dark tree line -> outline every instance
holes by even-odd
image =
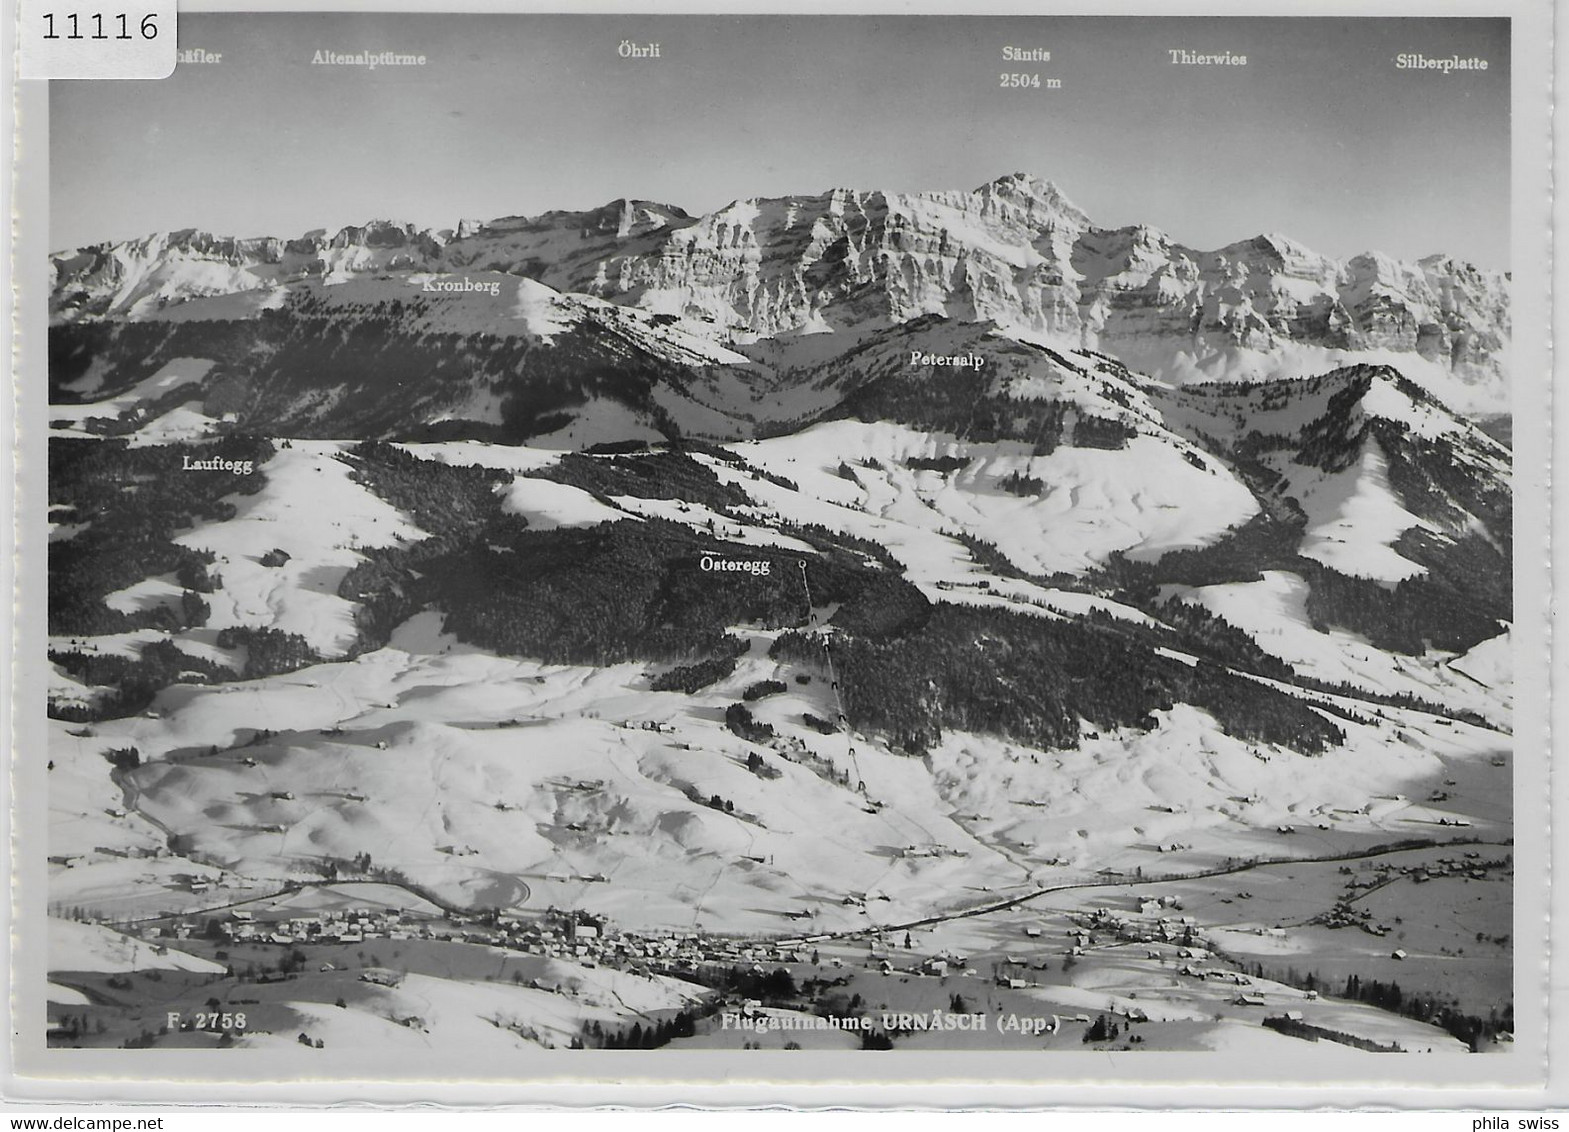
[[[85,526],[71,536],[49,543],[49,630],[52,635],[101,635],[151,628],[173,631],[206,622],[206,604],[193,595],[214,590],[220,583],[210,571],[213,555],[174,543],[173,536],[202,522],[225,521],[237,513],[227,496],[254,494],[267,482],[260,467],[275,451],[269,441],[233,436],[216,445],[181,444],[131,447],[122,441],[51,438],[49,445],[49,486],[51,517],[57,523]],[[103,598],[141,580],[170,573],[190,596],[175,607],[165,605],[126,614],[109,608]],[[184,470],[184,458],[201,459],[216,455],[254,465],[250,475]]]
[[[1414,992],[1403,988],[1394,980],[1365,979],[1355,972],[1348,976],[1340,997],[1369,1004],[1387,1011],[1437,1026],[1467,1044],[1474,1052],[1503,1033],[1513,1032],[1514,1023],[1512,1002],[1491,1009],[1485,1017],[1462,1009],[1455,998],[1426,990]],[[1282,971],[1269,969],[1258,961],[1235,961],[1240,968],[1258,978],[1265,978],[1301,989],[1332,993],[1330,986],[1313,972],[1300,973],[1294,968]]]
[[[1137,431],[1122,420],[1081,413],[1076,418],[1073,433],[1073,446],[1080,448],[1094,448],[1115,450],[1125,448],[1128,441],[1137,436]]]
[[[1264,1018],[1262,1025],[1285,1035],[1312,1042],[1327,1040],[1370,1052],[1403,1052],[1398,1043],[1380,1043],[1345,1032],[1308,1023],[1304,1021],[1283,1016],[1272,1016]]]
[[[1512,1003],[1505,1004],[1501,1011],[1495,1009],[1485,1018],[1463,1011],[1454,1001],[1426,991],[1414,993],[1403,990],[1396,981],[1365,980],[1353,973],[1348,979],[1343,997],[1371,1004],[1388,1011],[1436,1025],[1468,1045],[1474,1051],[1503,1032],[1512,1032],[1514,1027]]]
[[[932,605],[921,591],[903,578],[889,575],[876,575],[862,588],[853,600],[842,605],[835,613],[830,623],[835,628],[858,637],[876,640],[887,639],[920,628],[931,615]]]
[[[291,672],[319,662],[323,659],[301,635],[266,627],[258,628],[241,626],[223,629],[218,635],[216,644],[225,649],[245,648],[246,656],[241,678],[249,680]]]
[[[678,666],[654,677],[650,684],[653,691],[674,691],[692,694],[728,676],[736,668],[736,658],[732,656],[709,657],[692,665]]]
[[[509,655],[533,656],[555,662],[605,664],[633,660],[673,662],[694,670],[664,675],[660,687],[679,680],[686,684],[718,669],[695,667],[735,653],[728,627],[749,621],[776,627],[801,625],[808,614],[799,556],[770,547],[740,547],[678,523],[631,519],[583,528],[532,530],[517,516],[502,513],[487,475],[435,462],[411,461],[380,446],[362,445],[354,450],[356,473],[373,489],[396,498],[422,494],[436,503],[428,520],[434,537],[402,547],[368,549],[340,584],[339,595],[358,604],[359,649],[380,647],[396,625],[422,608],[444,611],[447,629],[464,640]],[[727,506],[733,497],[707,467],[676,450],[633,457],[568,457],[557,470],[558,482],[572,482],[596,493],[657,498],[704,496],[715,506]],[[812,597],[818,602],[849,602],[882,576],[884,568],[814,533],[822,552],[805,556]],[[769,574],[715,573],[701,569],[703,556],[767,561]]]
[[[694,1036],[697,1015],[690,1010],[683,1009],[671,1017],[652,1021],[646,1026],[641,1022],[634,1022],[631,1027],[614,1029],[606,1028],[598,1019],[589,1023],[575,1043],[575,1048],[624,1049],[652,1049],[664,1046],[674,1039]]]
[[[75,679],[89,686],[110,689],[90,708],[51,703],[49,710],[51,717],[78,721],[90,721],[127,715],[144,710],[162,689],[177,682],[196,680],[217,683],[236,678],[232,670],[203,658],[183,652],[172,642],[166,639],[151,642],[144,646],[137,657],[72,650],[50,650],[49,660]]]
[[[1153,713],[1185,702],[1212,714],[1227,733],[1241,740],[1280,745],[1315,754],[1343,741],[1344,733],[1298,699],[1204,662],[1194,666],[1157,654],[1136,631],[1099,613],[1072,621],[1053,621],[997,609],[940,605],[919,629],[879,640],[844,634],[833,645],[846,714],[855,727],[882,731],[910,753],[923,753],[951,729],[996,733],[1036,747],[1072,747],[1078,742],[1081,718],[1101,728],[1151,729],[1158,723]],[[777,640],[774,654],[802,664],[817,663],[821,646],[810,636],[790,631]]]
[[[391,505],[411,516],[420,530],[436,535],[470,531],[500,515],[500,506],[495,494],[497,487],[511,481],[511,474],[482,466],[450,465],[416,457],[396,445],[379,441],[365,441],[349,450],[342,459],[353,469],[353,477]]]
[[[678,500],[704,506],[723,515],[730,507],[747,506],[751,501],[748,495],[735,485],[722,483],[713,470],[680,451],[664,450],[636,456],[596,457],[567,453],[553,464],[533,474],[538,477],[580,488],[602,498],[617,496]]]
[[[1045,486],[1045,481],[1040,478],[1026,475],[1018,471],[1014,471],[1000,481],[999,485],[1003,490],[1012,494],[1024,497],[1033,497],[1041,494]]]
[[[1175,610],[1185,603],[1157,601],[1162,585],[1204,586],[1258,580],[1267,569],[1295,573],[1307,583],[1306,611],[1314,629],[1345,629],[1364,637],[1379,648],[1416,656],[1430,647],[1462,652],[1501,632],[1500,621],[1512,619],[1512,600],[1508,592],[1511,564],[1482,535],[1442,538],[1409,530],[1394,548],[1428,567],[1428,572],[1391,584],[1344,574],[1300,554],[1301,523],[1287,524],[1261,513],[1218,542],[1202,548],[1171,551],[1154,562],[1137,562],[1113,554],[1100,574],[1085,579],[1065,580],[1072,588],[1108,588],[1116,598],[1162,619],[1188,616]],[[1244,667],[1265,662],[1260,651],[1231,641],[1241,649],[1226,661]]]
[[[1252,637],[1223,618],[1202,606],[1182,601],[1168,601],[1158,607],[1158,617],[1180,636],[1182,645],[1189,652],[1220,664],[1252,672],[1278,680],[1289,681],[1294,677],[1294,670],[1283,661],[1262,649]]]
[[[728,729],[741,738],[754,743],[765,743],[775,736],[775,730],[769,725],[756,720],[749,709],[742,703],[732,703],[726,710],[725,720]]]
[[[388,437],[407,440],[461,438],[516,443],[559,427],[593,399],[615,400],[641,413],[662,433],[675,437],[679,430],[651,394],[663,385],[683,389],[691,378],[687,368],[649,353],[611,320],[589,316],[544,342],[524,336],[441,330],[437,305],[420,296],[349,305],[310,289],[292,291],[285,305],[243,320],[194,320],[179,323],[67,324],[49,330],[52,398],[71,400],[62,387],[79,379],[95,362],[109,372],[104,391],[116,391],[150,375],[168,358],[184,356],[214,359],[217,364],[207,379],[209,411],[235,411],[246,428],[264,424],[273,436]],[[451,419],[449,411],[469,399],[478,386],[498,401],[500,422]],[[423,423],[444,415],[449,418],[436,426]]]

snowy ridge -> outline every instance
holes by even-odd
[[[386,222],[294,239],[232,240],[189,231],[64,252],[53,257],[52,318],[142,318],[191,299],[272,289],[309,279],[335,283],[366,275],[500,273],[532,277],[559,291],[585,293],[659,314],[690,317],[720,330],[772,336],[795,331],[842,331],[880,317],[900,322],[929,315],[991,322],[1118,354],[1151,374],[1179,379],[1268,379],[1311,364],[1323,367],[1371,358],[1391,361],[1468,413],[1508,410],[1508,278],[1437,254],[1409,264],[1372,252],[1338,263],[1275,233],[1207,251],[1186,248],[1153,228],[1099,229],[1050,182],[1016,173],[968,191],[897,194],[839,189],[816,195],[737,201],[702,218],[649,202],[617,201],[591,212],[557,212],[431,232]]]

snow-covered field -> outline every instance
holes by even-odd
[[[355,638],[351,605],[336,595],[339,581],[361,559],[358,548],[396,545],[425,536],[406,517],[352,479],[349,467],[337,458],[344,445],[300,440],[281,447],[260,470],[267,482],[259,494],[237,497],[237,515],[226,522],[207,523],[179,539],[184,545],[214,553],[222,586],[206,598],[212,608],[206,627],[219,630],[233,626],[271,627],[302,636],[323,655],[341,654]],[[260,558],[278,548],[290,557],[280,566],[263,565]]]
[[[1409,694],[1433,703],[1471,710],[1506,727],[1510,718],[1508,633],[1477,646],[1464,657],[1432,650],[1419,658],[1378,649],[1360,636],[1342,629],[1315,629],[1306,612],[1307,585],[1298,575],[1281,571],[1265,571],[1258,581],[1227,583],[1196,588],[1176,586],[1166,587],[1166,597],[1203,606],[1250,634],[1263,650],[1287,662],[1299,673],[1324,681],[1393,694]],[[1473,676],[1466,667],[1470,663],[1482,676]]]
[[[944,557],[936,539],[923,539],[932,549],[901,554],[900,534],[908,543],[929,534],[959,531],[994,544],[1020,569],[1032,574],[1080,573],[1119,551],[1134,557],[1155,557],[1167,550],[1202,546],[1254,515],[1258,506],[1242,484],[1211,469],[1194,467],[1171,445],[1146,437],[1135,438],[1126,451],[1062,448],[1048,456],[1031,456],[1029,446],[1018,442],[968,443],[890,423],[842,421],[819,425],[787,437],[737,445],[734,449],[749,462],[801,484],[795,500],[753,482],[763,506],[799,512],[801,519],[875,539],[881,535],[914,575],[934,557]],[[908,461],[936,457],[963,458],[964,468],[954,473],[912,469]],[[1039,493],[1012,494],[1001,485],[1011,475],[1043,482]],[[853,479],[839,474],[841,464],[850,467]],[[934,579],[960,580],[934,571]]]
[[[1029,945],[1054,966],[1051,979],[1009,993],[1059,1021],[1047,1047],[1082,1048],[1083,1012],[1148,1016],[1147,1048],[1236,1049],[1248,1040],[1305,1045],[1256,1025],[1266,1011],[1303,1009],[1315,1025],[1414,1050],[1455,1048],[1441,1030],[1357,1003],[1304,1004],[1299,987],[1271,983],[1258,1005],[1234,1003],[1235,987],[1193,986],[1139,948],[1068,955],[1061,940],[1086,905],[1061,887],[1218,873],[1247,861],[1356,857],[1394,841],[1510,838],[1508,628],[1464,654],[1395,655],[1343,630],[1312,628],[1301,577],[1273,569],[1253,580],[1165,588],[1160,599],[1208,608],[1306,677],[1474,712],[1501,729],[1275,684],[1287,693],[1353,712],[1344,744],[1314,757],[1228,736],[1210,715],[1182,702],[1154,712],[1148,729],[1082,730],[1072,749],[1034,749],[992,734],[953,730],[919,758],[872,734],[823,733],[806,722],[838,717],[827,669],[769,658],[778,629],[730,625],[743,650],[733,671],[693,694],[651,690],[659,664],[566,665],[498,655],[455,638],[434,608],[404,620],[383,647],[359,652],[354,607],[337,586],[370,548],[413,545],[428,533],[350,474],[345,442],[292,440],[259,469],[267,482],[224,522],[201,521],[177,539],[216,558],[208,624],[171,635],[178,647],[238,672],[246,657],[215,642],[229,625],[301,634],[327,660],[288,674],[228,683],[175,682],[142,713],[85,724],[49,724],[54,1008],[82,1011],[100,989],[89,976],[162,969],[195,979],[224,972],[204,951],[67,917],[126,922],[254,908],[290,914],[339,907],[391,907],[433,918],[575,909],[633,932],[818,939],[833,957],[797,971],[804,977],[925,921],[916,959],[960,947],[1001,962],[1019,955],[1022,926],[1056,916],[1057,939]],[[1222,465],[1171,439],[1140,432],[1121,450],[981,442],[885,422],[832,421],[793,435],[728,445],[750,469],[703,452],[691,457],[751,501],[725,514],[697,502],[595,493],[537,476],[589,436],[579,423],[520,448],[455,441],[403,445],[421,460],[502,470],[498,509],[541,531],[661,518],[734,545],[819,553],[783,527],[813,525],[882,545],[929,601],[999,607],[1049,619],[1108,614],[1132,629],[1156,626],[1151,615],[1098,593],[1066,589],[1119,554],[1135,562],[1214,544],[1259,513],[1256,498]],[[418,969],[405,955],[396,985],[362,981],[332,960],[271,995],[243,1046],[298,1044],[510,1051],[568,1044],[592,1027],[669,1017],[699,991],[608,966],[539,971],[504,986],[456,968]],[[1357,464],[1326,478],[1307,468],[1290,485],[1308,517],[1301,552],[1345,572],[1390,583],[1420,570],[1391,546],[1417,520],[1395,497],[1381,451],[1368,445]],[[866,1001],[908,1005],[979,993],[985,975],[933,977],[860,964],[853,979]],[[1341,976],[1347,958],[1382,971],[1388,948],[1299,923],[1292,947]],[[1241,955],[1282,914],[1234,915],[1235,893],[1207,904],[1197,925]],[[152,575],[108,595],[110,608],[128,612],[180,601],[172,575]],[[725,711],[763,680],[784,685],[747,706],[776,737],[748,743],[726,726]],[[55,645],[128,658],[169,634],[147,629]],[[713,1014],[676,1045],[738,1046],[757,1037]],[[1432,931],[1402,973],[1441,971],[1455,940]],[[1493,994],[1504,953],[1467,962],[1467,986]],[[58,703],[88,703],[95,691],[55,670],[50,688]],[[1023,577],[989,568],[973,542],[990,543]],[[363,858],[358,888],[323,879]],[[110,753],[130,746],[142,765],[112,773]],[[1299,919],[1324,913],[1335,897],[1316,893]],[[911,1049],[944,1045],[930,1033],[901,1038]],[[855,1036],[833,1031],[814,1043],[847,1048]],[[1508,918],[1491,902],[1477,923]]]
[[[1468,813],[1463,796],[1443,806],[1369,804],[1368,798],[1417,797],[1459,763],[1496,778],[1497,733],[1392,708],[1372,726],[1347,725],[1349,744],[1318,758],[1256,748],[1225,736],[1205,714],[1178,707],[1151,732],[1086,736],[1076,751],[1031,751],[992,737],[953,733],[923,761],[887,751],[874,737],[856,737],[853,764],[843,737],[819,735],[802,723],[802,712],[833,713],[822,672],[791,669],[765,657],[768,634],[750,630],[754,645],[731,676],[692,696],[648,691],[646,665],[582,668],[495,657],[441,633],[438,614],[423,613],[399,630],[388,647],[348,661],[242,684],[174,687],[160,696],[154,717],[102,722],[91,737],[57,740],[55,852],[84,854],[58,877],[62,900],[113,891],[92,877],[159,866],[96,852],[105,825],[130,828],[145,815],[158,829],[184,835],[196,857],[263,886],[310,875],[314,861],[362,854],[459,904],[582,905],[635,925],[731,930],[848,930],[976,903],[982,893],[1087,875],[1102,867],[1199,867],[1245,850],[1291,856],[1347,849],[1380,837],[1433,833],[1439,816]],[[773,677],[790,688],[753,706],[781,736],[764,761],[779,777],[761,778],[744,765],[753,747],[728,732],[720,717],[746,686]],[[107,786],[92,798],[87,783],[106,778],[102,750],[131,742],[149,761],[127,777],[126,800]],[[851,771],[866,783],[864,797],[824,775]],[[255,732],[274,729],[286,711],[289,730],[256,743]],[[1477,819],[1476,832],[1507,833],[1507,824]],[[729,813],[694,800],[715,795],[733,803]],[[801,828],[833,831],[802,839]]]
[[[63,972],[123,972],[155,970],[222,972],[223,965],[178,950],[148,943],[97,924],[50,918],[48,933],[48,949],[50,969]]]

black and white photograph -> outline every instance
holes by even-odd
[[[133,1077],[201,1051],[199,1076],[244,1077],[252,1060],[329,1078],[368,1063],[513,1079],[608,1072],[599,1051],[649,1051],[637,1064],[681,1076],[700,1054],[763,1078],[809,1063],[871,1079],[913,1053],[970,1078],[1007,1054],[1039,1080],[1153,1070],[1166,1054],[1201,1055],[1208,1080],[1271,1065],[1282,1078],[1430,1082],[1436,1058],[1482,1078],[1541,1068],[1540,970],[1520,962],[1520,932],[1542,933],[1543,856],[1516,858],[1517,798],[1546,791],[1546,724],[1516,740],[1515,670],[1529,668],[1544,713],[1545,654],[1518,656],[1521,624],[1540,642],[1547,592],[1516,593],[1516,479],[1544,507],[1544,467],[1516,467],[1516,431],[1546,443],[1540,320],[1516,343],[1513,21],[1480,17],[180,12],[177,69],[168,79],[48,83],[46,267],[32,266],[48,321],[31,385],[48,393],[32,467],[46,482],[46,593],[36,601],[37,745],[33,857],[45,890],[19,938],[41,941],[35,1063],[65,1076],[84,1055]],[[1521,527],[1527,570],[1541,571],[1546,535]]]

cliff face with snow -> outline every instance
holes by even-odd
[[[743,337],[843,330],[934,315],[1048,335],[1069,345],[1111,352],[1158,377],[1267,380],[1364,360],[1394,365],[1459,410],[1481,413],[1508,411],[1509,278],[1437,254],[1409,264],[1372,252],[1341,262],[1319,255],[1280,235],[1263,235],[1209,252],[1188,248],[1150,227],[1100,229],[1050,183],[1018,173],[965,192],[894,194],[840,189],[818,195],[739,201],[696,219],[672,206],[619,200],[596,210],[473,222],[437,232],[384,222],[293,239],[224,239],[187,231],[56,254],[50,311],[56,320],[147,317],[184,300],[319,279],[329,284],[367,275],[484,270],[529,276],[555,289],[713,323],[717,337]]]
[[[98,317],[140,319],[181,301],[273,287],[313,277],[336,282],[367,274],[412,270],[437,264],[447,234],[424,231],[408,225],[376,220],[364,226],[349,226],[331,235],[320,229],[294,239],[221,237],[189,229],[63,252],[51,257],[51,321]]]

